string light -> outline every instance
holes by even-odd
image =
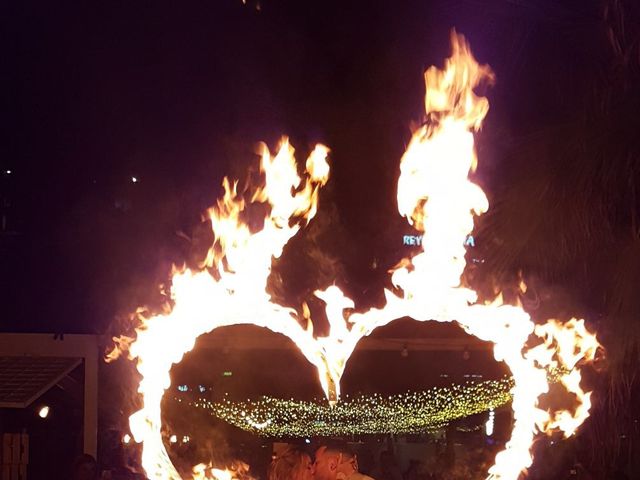
[[[485,432],[487,436],[491,436],[492,435],[494,431],[495,417],[495,413],[493,409],[492,408],[489,412],[489,417],[485,425]]]
[[[468,383],[416,392],[387,396],[376,394],[344,399],[331,408],[325,400],[304,401],[281,399],[265,396],[253,401],[234,402],[227,399],[217,402],[200,399],[189,404],[195,407],[208,410],[211,415],[239,428],[265,437],[297,437],[375,434],[416,434],[438,430],[454,420],[495,409],[511,401],[511,390],[514,384],[511,378]]]

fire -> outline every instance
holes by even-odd
[[[221,469],[213,468],[210,464],[208,465],[202,463],[193,467],[192,472],[193,476],[193,480],[235,480],[249,478],[246,474],[249,467],[243,463],[239,463],[228,469]]]
[[[131,432],[137,442],[144,442],[141,461],[147,475],[153,478],[180,479],[161,440],[160,404],[164,392],[170,385],[169,371],[172,365],[181,361],[184,354],[192,349],[199,336],[221,326],[245,323],[259,325],[290,336],[303,350],[308,359],[321,368],[327,364],[319,347],[315,345],[311,330],[298,324],[295,310],[272,303],[265,289],[273,258],[279,257],[284,246],[317,211],[318,190],[328,179],[327,148],[319,144],[307,160],[307,176],[303,179],[298,175],[293,149],[285,137],[276,155],[272,156],[266,146],[261,146],[261,169],[265,176],[265,186],[254,191],[252,201],[268,203],[271,208],[260,230],[254,234],[240,218],[247,205],[245,198],[237,189],[237,184],[224,179],[224,196],[208,213],[216,237],[204,264],[216,272],[213,276],[208,269],[200,271],[185,270],[174,273],[170,292],[173,307],[169,313],[141,319],[135,339],[120,338],[111,359],[127,348],[129,357],[137,360],[137,367],[142,377],[138,389],[144,406],[130,417]],[[198,468],[194,475],[204,475],[204,468]]]
[[[144,406],[130,417],[131,431],[137,442],[143,442],[142,464],[149,478],[180,479],[161,440],[160,402],[170,384],[169,371],[192,348],[197,337],[218,327],[237,324],[255,324],[290,337],[319,372],[321,384],[330,402],[339,400],[339,383],[349,358],[359,340],[377,328],[405,315],[419,321],[458,322],[468,333],[494,344],[494,358],[507,364],[513,373],[513,433],[504,450],[497,455],[487,477],[493,479],[516,479],[533,461],[530,449],[536,434],[560,430],[568,437],[586,420],[590,406],[590,394],[580,387],[582,363],[593,359],[599,344],[580,319],[563,324],[555,321],[536,326],[522,307],[502,304],[500,299],[486,305],[478,303],[476,292],[461,285],[461,277],[466,266],[464,242],[474,227],[474,218],[489,209],[485,193],[468,178],[477,165],[474,137],[489,109],[488,101],[474,92],[478,85],[494,80],[489,66],[477,64],[463,37],[452,33],[452,54],[441,71],[433,66],[426,71],[426,123],[415,131],[401,162],[397,198],[399,213],[424,234],[420,254],[403,260],[390,274],[394,290],[385,290],[385,307],[351,314],[355,304],[335,285],[315,293],[324,303],[331,330],[327,337],[315,338],[306,303],[300,317],[294,309],[273,303],[266,291],[272,259],[280,256],[285,245],[317,213],[319,189],[329,178],[328,149],[319,144],[306,161],[306,176],[299,177],[292,147],[285,137],[275,157],[264,144],[260,152],[264,184],[251,193],[238,191],[238,182],[223,181],[224,195],[208,213],[216,239],[199,271],[185,270],[174,273],[170,295],[174,306],[169,313],[141,319],[135,339],[120,337],[113,357],[127,349],[142,376],[138,389]],[[548,369],[559,369],[561,383],[575,399],[575,411],[545,411],[538,407],[539,398],[549,390]],[[268,203],[270,209],[258,231],[252,232],[242,217],[250,202]],[[235,478],[234,472],[200,465],[193,468],[193,478]],[[539,338],[538,346],[528,348],[531,338]]]

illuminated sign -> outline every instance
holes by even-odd
[[[420,246],[422,243],[423,236],[421,235],[404,235],[403,238],[403,245],[410,246]]]
[[[422,246],[423,235],[403,235],[403,245],[408,246]],[[475,240],[473,236],[469,235],[464,242],[464,246],[475,247]]]

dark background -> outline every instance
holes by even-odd
[[[454,27],[468,38],[479,61],[491,64],[499,80],[488,93],[492,107],[480,142],[479,180],[493,202],[505,185],[521,181],[512,145],[552,124],[564,124],[585,108],[584,90],[606,65],[606,56],[588,44],[607,41],[601,2],[416,2],[342,2],[222,1],[175,6],[167,2],[76,3],[20,2],[2,6],[3,107],[1,148],[3,213],[6,222],[1,241],[3,330],[21,331],[103,332],[118,315],[125,315],[139,305],[152,302],[157,283],[167,277],[171,265],[192,257],[201,213],[219,196],[222,175],[242,176],[252,161],[255,142],[263,139],[274,148],[281,133],[290,135],[301,160],[317,140],[331,146],[332,180],[323,193],[317,250],[335,259],[340,268],[328,273],[365,305],[374,301],[364,290],[378,290],[398,254],[404,223],[396,214],[395,193],[399,159],[410,136],[409,125],[423,116],[423,71],[429,64],[441,65],[449,50],[449,30]],[[298,257],[292,278],[313,277]],[[527,167],[546,176],[544,157]],[[382,265],[371,274],[373,259]]]

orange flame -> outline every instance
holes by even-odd
[[[267,202],[271,207],[261,229],[252,233],[240,217],[246,206],[245,197],[237,192],[237,184],[224,179],[224,197],[208,212],[216,240],[204,263],[218,272],[215,278],[207,270],[175,272],[170,294],[175,305],[170,312],[143,320],[134,340],[122,338],[116,351],[127,349],[142,376],[138,389],[144,406],[130,417],[131,432],[137,442],[144,442],[141,462],[148,476],[155,478],[180,479],[170,460],[160,437],[160,402],[165,389],[170,386],[169,371],[192,348],[197,337],[222,325],[255,324],[289,336],[318,370],[322,386],[330,402],[338,401],[341,376],[358,341],[376,328],[406,315],[420,321],[458,322],[468,333],[494,344],[494,359],[506,362],[513,375],[513,432],[504,450],[497,455],[488,479],[516,479],[533,461],[530,450],[536,432],[559,430],[570,436],[588,416],[591,395],[580,387],[580,363],[592,360],[599,343],[587,330],[582,319],[563,324],[553,321],[536,326],[520,306],[503,305],[500,298],[488,305],[478,304],[476,292],[459,284],[465,267],[465,238],[473,230],[474,218],[489,209],[486,195],[468,176],[477,165],[473,132],[478,130],[488,110],[488,100],[473,93],[479,84],[494,80],[490,67],[478,65],[461,35],[452,34],[452,54],[441,71],[432,66],[425,72],[427,123],[416,131],[401,161],[397,196],[399,213],[424,234],[420,254],[400,262],[390,277],[399,294],[385,289],[386,306],[352,314],[354,303],[335,285],[314,293],[323,301],[331,329],[326,337],[314,338],[308,307],[303,304],[303,318],[298,318],[295,310],[273,303],[265,290],[273,259],[280,256],[285,245],[317,212],[319,188],[329,180],[328,149],[319,144],[306,161],[306,178],[298,176],[293,149],[285,137],[275,157],[264,144],[261,148],[261,167],[266,182],[252,194],[251,202]],[[548,391],[547,368],[562,368],[561,382],[576,399],[576,411],[544,411],[538,407],[539,397]],[[194,468],[194,478],[234,478],[232,473],[200,465]],[[533,348],[526,347],[531,334],[541,338],[543,343]]]
[[[192,477],[193,480],[237,480],[240,478],[248,478],[244,472],[248,470],[248,466],[245,464],[236,465],[240,468],[222,469],[213,468],[210,463],[209,465],[202,463],[193,467],[192,472],[193,476]]]

